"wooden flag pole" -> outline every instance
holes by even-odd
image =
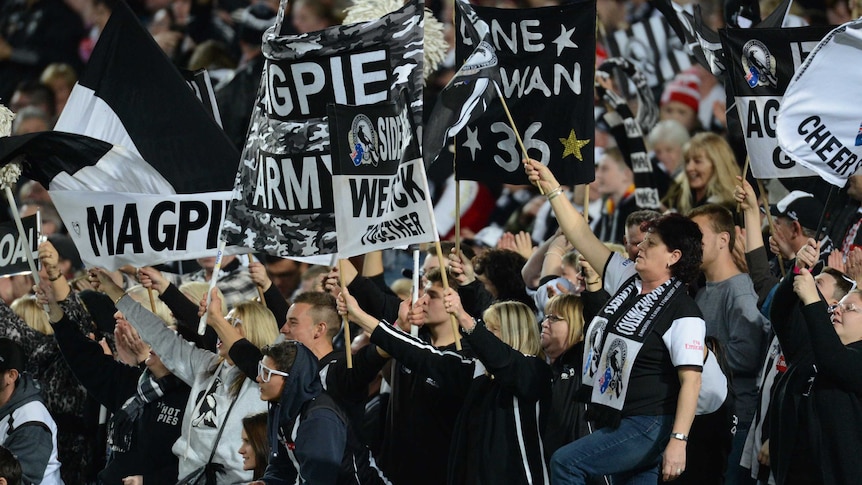
[[[756,179],[760,193],[761,201],[765,209],[769,230],[769,234],[773,235],[775,231],[774,226],[774,222],[770,210],[770,208],[764,185],[760,179]],[[779,251],[777,256],[782,277],[786,277],[786,272],[783,258]]]
[[[258,293],[259,295],[260,303],[265,306],[266,305],[265,300],[263,287],[257,286]],[[249,266],[253,261],[253,258],[250,252],[247,254]]]
[[[519,133],[513,119],[504,96],[500,91],[496,83],[493,84],[501,102],[508,120],[518,143],[522,151],[523,157],[527,159],[528,155],[527,150]],[[541,184],[537,184],[537,186],[541,195],[545,195]]]
[[[454,145],[453,162],[453,175],[455,178],[455,190],[456,194],[455,207],[455,241],[454,241],[456,252],[460,256],[461,227],[460,218],[460,194],[460,181],[457,177],[457,145]],[[441,266],[443,266],[442,259],[440,261]]]
[[[442,248],[439,239],[435,241],[436,251],[440,265],[440,272],[444,289],[448,289],[449,287],[447,270],[446,265],[442,262],[444,261],[442,252]],[[460,333],[459,334],[458,325],[455,315],[450,314],[450,320],[452,327],[456,346],[456,350],[461,351],[462,349]]]
[[[589,215],[590,193],[590,185],[585,183],[584,200],[584,205],[583,216],[586,223],[589,224]]]
[[[155,307],[155,301],[153,292],[152,288],[147,288],[147,291],[151,308],[151,310],[154,314],[156,312]]]
[[[418,247],[417,247],[412,250],[413,264],[412,285],[411,304],[415,305],[419,297],[419,284],[420,280],[419,273],[419,265],[420,251]],[[419,326],[410,324],[411,336],[418,337],[419,330]]]
[[[345,341],[345,346],[347,366],[348,369],[352,369],[352,355],[351,346],[352,340],[350,330],[349,321],[347,315],[342,315],[342,322]],[[344,292],[346,287],[343,275],[344,274],[343,267],[343,260],[339,258],[338,265],[340,278],[341,291]]]
[[[742,180],[745,181],[746,179],[750,164],[750,156],[746,154],[746,159],[742,173]],[[737,203],[736,210],[737,214],[742,212],[741,207],[741,203]],[[767,206],[767,213],[768,211],[768,204]]]

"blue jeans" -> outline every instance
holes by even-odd
[[[662,453],[668,441],[674,419],[674,415],[660,415],[658,416],[635,416],[623,418],[618,429],[604,428],[564,446],[553,454],[550,465],[552,485],[582,485],[587,483],[587,478],[605,475],[612,475],[614,485],[627,484],[644,484],[655,485],[658,481]]]

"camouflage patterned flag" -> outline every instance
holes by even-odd
[[[329,103],[364,105],[395,100],[401,89],[407,89],[413,121],[418,125],[422,118],[423,6],[421,0],[412,0],[398,10],[372,21],[334,27],[301,35],[280,35],[284,12],[280,11],[276,25],[265,33],[262,46],[266,61],[257,102],[254,109],[223,231],[227,243],[246,246],[282,257],[336,253],[337,249],[333,205],[330,137],[326,110]]]

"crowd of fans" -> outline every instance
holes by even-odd
[[[0,279],[0,483],[90,484],[257,483],[420,484],[529,483],[852,484],[862,475],[862,290],[862,175],[857,175],[825,206],[828,185],[816,178],[769,181],[765,188],[743,173],[744,148],[727,128],[723,86],[703,68],[694,65],[654,92],[659,119],[645,137],[662,211],[639,210],[626,142],[614,139],[610,108],[597,98],[596,179],[588,188],[562,186],[544,165],[526,158],[523,168],[532,186],[461,181],[469,199],[454,216],[452,164],[437,163],[429,171],[444,238],[453,240],[455,217],[464,220],[458,241],[427,249],[415,276],[406,250],[372,253],[332,268],[268,256],[223,258],[216,288],[207,296],[215,258],[107,272],[99,268],[85,269],[45,187],[22,179],[16,189],[21,216],[40,212],[46,241],[39,246],[41,285],[25,274]],[[16,112],[13,135],[52,129],[117,0],[8,0],[0,6],[0,100]],[[210,71],[225,132],[241,149],[262,72],[261,34],[275,22],[276,0],[131,0],[127,1],[177,68]],[[299,34],[342,23],[349,2],[337,0],[285,1],[287,23]],[[658,14],[646,0],[598,0],[600,57],[605,50],[602,37]],[[808,0],[794,4],[791,17],[796,24],[839,24],[851,18],[846,0]],[[774,4],[699,1],[710,28],[737,23],[741,15],[768,14]],[[453,56],[427,80],[426,101],[430,103],[455,70]],[[554,5],[554,0],[499,0],[474,2],[508,9]],[[428,1],[426,5],[454,36],[451,2]],[[195,331],[202,316],[208,324],[203,336]],[[355,338],[345,342],[344,321]]]

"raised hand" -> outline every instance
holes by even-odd
[[[137,273],[138,279],[143,287],[157,291],[159,295],[163,294],[169,285],[169,282],[160,271],[154,268],[148,266],[139,268]]]

